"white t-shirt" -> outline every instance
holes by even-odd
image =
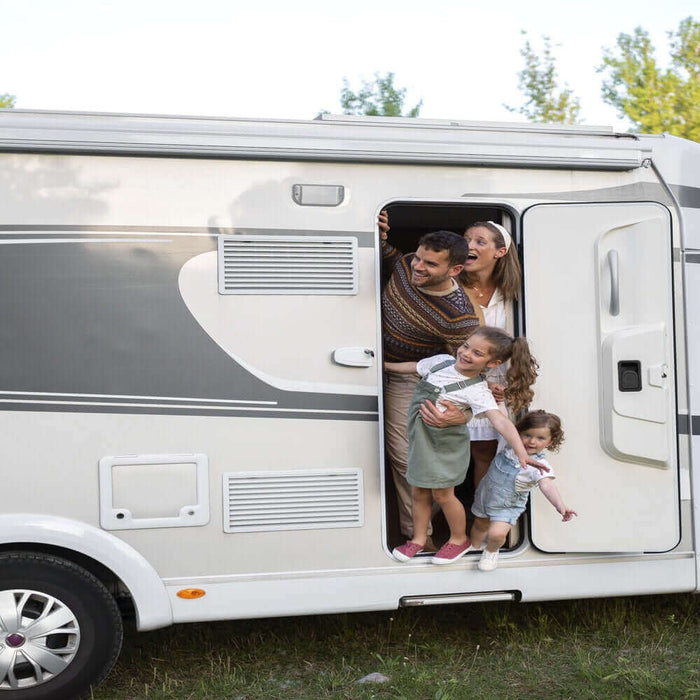
[[[542,472],[534,466],[528,466],[520,469],[515,479],[515,491],[519,493],[529,491],[537,485],[542,478],[555,478],[554,472],[542,453],[538,453],[532,457],[545,466],[551,469],[547,472]],[[513,450],[509,445],[503,450],[505,458],[517,465],[518,460]]]
[[[444,398],[456,404],[470,408],[474,415],[490,410],[497,410],[498,407],[494,398],[485,381],[481,381],[464,388],[449,392],[441,391],[436,404],[439,410],[444,412],[447,407],[439,404],[440,400]],[[433,373],[426,379],[429,383],[442,389],[447,386],[456,382],[470,379],[459,373],[452,364]],[[431,369],[449,359],[455,359],[450,355],[444,354],[422,359],[417,364],[417,373],[422,377],[428,375]]]

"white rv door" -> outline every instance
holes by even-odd
[[[541,368],[533,406],[557,413],[562,419],[566,440],[559,454],[551,457],[565,502],[580,513],[573,523],[562,524],[558,515],[539,492],[532,497],[532,536],[534,545],[545,551],[666,551],[679,541],[679,509],[677,477],[675,381],[674,370],[671,225],[669,212],[662,205],[651,203],[537,205],[526,211],[523,218],[523,244],[525,291],[525,329]]]

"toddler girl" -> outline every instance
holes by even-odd
[[[487,543],[477,567],[483,571],[491,571],[497,567],[499,549],[504,543],[511,528],[525,509],[530,491],[537,485],[545,496],[561,515],[564,522],[571,520],[577,513],[565,505],[554,482],[554,475],[551,468],[544,474],[536,469],[524,466],[519,455],[510,448],[506,447],[499,451],[491,463],[487,473],[477,488],[472,509],[475,519],[471,532],[473,548],[480,549],[485,539]],[[563,442],[563,433],[560,420],[556,415],[539,410],[527,413],[518,423],[516,427],[527,454],[549,467],[542,452],[547,448],[555,452]]]

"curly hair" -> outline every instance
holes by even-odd
[[[527,409],[534,396],[534,392],[531,388],[537,378],[539,366],[535,358],[531,355],[526,338],[522,337],[514,338],[505,331],[496,327],[484,326],[476,329],[470,337],[481,336],[491,346],[490,359],[502,362],[510,361],[506,376],[505,400],[508,406],[516,415]]]
[[[517,422],[516,428],[520,434],[526,430],[536,428],[549,428],[550,434],[551,442],[547,449],[553,452],[557,452],[564,440],[564,433],[561,426],[561,420],[557,415],[541,410],[534,410],[527,413]]]

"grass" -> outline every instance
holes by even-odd
[[[589,698],[700,698],[700,598],[691,594],[530,604],[496,603],[405,609],[389,612],[184,625],[149,633],[128,632],[120,660],[108,679],[94,694],[95,700],[204,700],[245,700],[347,698],[382,698],[418,700]],[[386,682],[357,682],[371,672],[387,677]]]

